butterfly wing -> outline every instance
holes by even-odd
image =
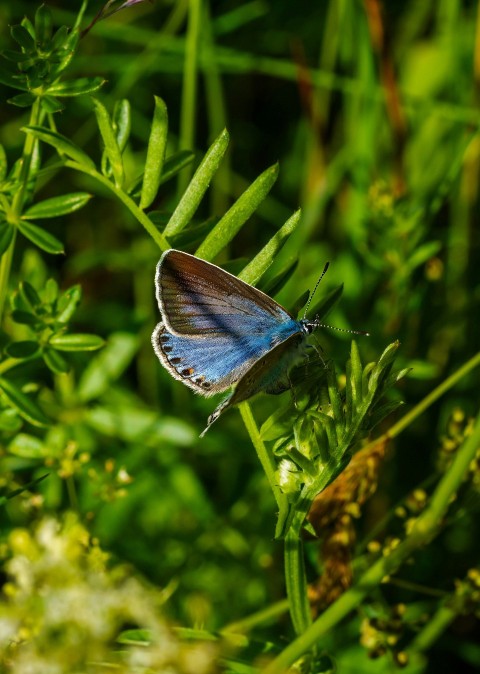
[[[256,361],[293,334],[301,332],[301,325],[271,298],[216,266],[180,251],[170,250],[163,255],[157,267],[156,283],[157,297],[163,320],[156,328],[152,336],[152,344],[159,359],[172,375],[200,394],[209,395],[228,389],[246,373]]]
[[[186,336],[199,337],[228,334],[263,333],[274,329],[279,323],[294,321],[293,317],[275,301],[265,294],[217,266],[188,254],[177,250],[170,250],[163,254],[157,266],[156,280],[157,298],[160,310],[166,326],[171,332]]]
[[[239,380],[231,394],[220,403],[208,419],[208,425],[201,435],[201,438],[210,427],[228,407],[235,405],[250,398],[261,391],[272,393],[279,393],[290,387],[288,372],[296,361],[302,358],[305,348],[305,334],[295,333],[279,344],[254,362],[251,366]]]

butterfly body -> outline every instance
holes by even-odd
[[[171,248],[163,254],[157,266],[156,281],[156,294],[162,318],[152,334],[152,344],[161,363],[172,375],[201,395],[209,396],[235,387],[229,396],[220,404],[209,418],[209,425],[215,421],[226,408],[249,398],[259,392],[279,393],[289,387],[288,372],[304,355],[307,337],[317,326],[316,322],[295,319],[273,299],[215,265]]]

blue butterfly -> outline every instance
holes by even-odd
[[[173,376],[201,395],[210,396],[234,387],[228,397],[220,403],[208,419],[208,424],[201,437],[226,409],[247,399],[259,392],[280,393],[290,387],[289,370],[304,357],[307,346],[306,339],[315,329],[323,326],[316,320],[296,319],[269,296],[215,265],[178,250],[170,249],[163,254],[157,266],[155,282],[157,299],[162,318],[152,334],[152,345],[161,363]],[[328,267],[327,263],[320,280]]]

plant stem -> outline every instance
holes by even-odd
[[[8,220],[15,226],[18,219],[21,215],[28,183],[30,171],[31,161],[35,145],[37,141],[32,135],[26,134],[22,154],[20,172],[18,181],[19,185],[12,202],[11,212],[8,215]],[[16,229],[9,246],[1,258],[0,263],[0,320],[3,315],[3,310],[8,288],[11,266],[16,238]],[[31,109],[29,125],[39,125],[41,116],[40,99],[37,98],[33,104]]]
[[[143,211],[137,205],[131,197],[113,183],[107,178],[94,169],[88,167],[71,160],[67,160],[64,165],[76,170],[82,172],[96,180],[109,189],[130,211],[151,236],[163,252],[171,247],[167,240]]]
[[[412,642],[409,646],[409,650],[420,652],[426,651],[435,643],[457,616],[457,613],[450,607],[442,605],[430,619],[425,626]]]
[[[277,483],[275,459],[264,443],[260,435],[248,402],[244,402],[238,405],[241,416],[261,464],[264,470],[275,498],[279,511],[279,519],[288,509],[288,502],[286,497],[280,489]]]
[[[385,577],[395,572],[404,561],[408,559],[415,550],[427,543],[436,535],[452,498],[460,486],[477,451],[480,440],[480,413],[476,420],[472,433],[466,440],[458,452],[448,473],[444,475],[432,497],[429,506],[418,518],[409,535],[389,556],[380,558],[360,579],[357,583],[333,604],[300,636],[294,641],[264,670],[264,674],[279,674],[284,672],[305,653],[318,644],[320,638],[358,606],[366,596],[380,584]]]
[[[196,104],[198,58],[198,46],[200,33],[201,5],[201,0],[189,0],[188,13],[188,25],[186,39],[181,111],[179,143],[179,150],[194,148],[195,132]],[[183,194],[191,176],[191,167],[180,173],[178,183],[178,198]]]
[[[289,605],[290,614],[296,634],[300,636],[311,626],[312,622],[309,602],[308,601],[306,576],[302,540],[292,526],[288,531],[285,537],[285,576],[286,588]]]

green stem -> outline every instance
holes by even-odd
[[[229,632],[240,633],[245,633],[260,625],[268,624],[273,620],[284,614],[288,611],[288,600],[284,599],[275,603],[240,620],[229,624],[221,629],[221,633]]]
[[[437,611],[429,620],[423,629],[415,638],[409,646],[409,649],[417,652],[425,652],[434,644],[445,631],[457,616],[457,613],[450,607],[443,605]]]
[[[302,635],[311,626],[312,622],[309,602],[308,601],[306,576],[302,540],[292,528],[286,533],[284,550],[285,560],[285,576],[286,588],[289,605],[290,614],[296,635]]]
[[[279,517],[288,509],[288,502],[286,497],[282,492],[277,483],[275,459],[264,443],[262,439],[256,424],[248,402],[244,402],[238,405],[241,416],[261,464],[265,472],[280,512]]]
[[[452,498],[460,486],[476,454],[480,440],[480,413],[476,420],[472,433],[466,440],[458,452],[449,471],[445,474],[434,493],[428,507],[418,518],[408,537],[388,556],[380,559],[360,578],[359,582],[344,594],[333,604],[300,636],[294,641],[264,670],[264,674],[281,674],[304,654],[317,645],[322,636],[338,623],[360,604],[365,597],[380,584],[385,577],[390,575],[419,548],[428,543],[440,529],[442,520],[447,511]]]
[[[8,220],[15,226],[22,212],[29,178],[32,157],[36,141],[35,137],[26,133],[22,154],[20,172],[18,181],[19,185],[12,202],[11,212],[8,215]],[[0,263],[0,317],[3,317],[3,310],[8,288],[11,266],[16,238],[16,230],[9,246],[1,258]],[[37,98],[33,104],[30,115],[29,125],[39,125],[41,114],[40,99]]]
[[[171,247],[167,240],[143,211],[137,205],[133,199],[121,189],[119,188],[107,178],[94,169],[88,167],[71,160],[67,160],[64,165],[88,175],[99,182],[109,190],[123,203],[146,230],[157,244],[162,251],[165,251]]]
[[[11,369],[17,365],[21,363],[24,363],[26,359],[19,359],[10,357],[3,360],[0,364],[0,375],[2,375],[7,371]],[[1,265],[0,267],[0,273],[1,271]]]
[[[201,0],[189,0],[188,19],[188,25],[185,46],[185,55],[181,112],[179,142],[179,149],[192,149],[194,146],[196,110],[197,77],[198,65],[198,46],[200,33],[201,5]],[[180,173],[178,185],[179,197],[183,194],[191,176],[191,168],[188,168]]]

